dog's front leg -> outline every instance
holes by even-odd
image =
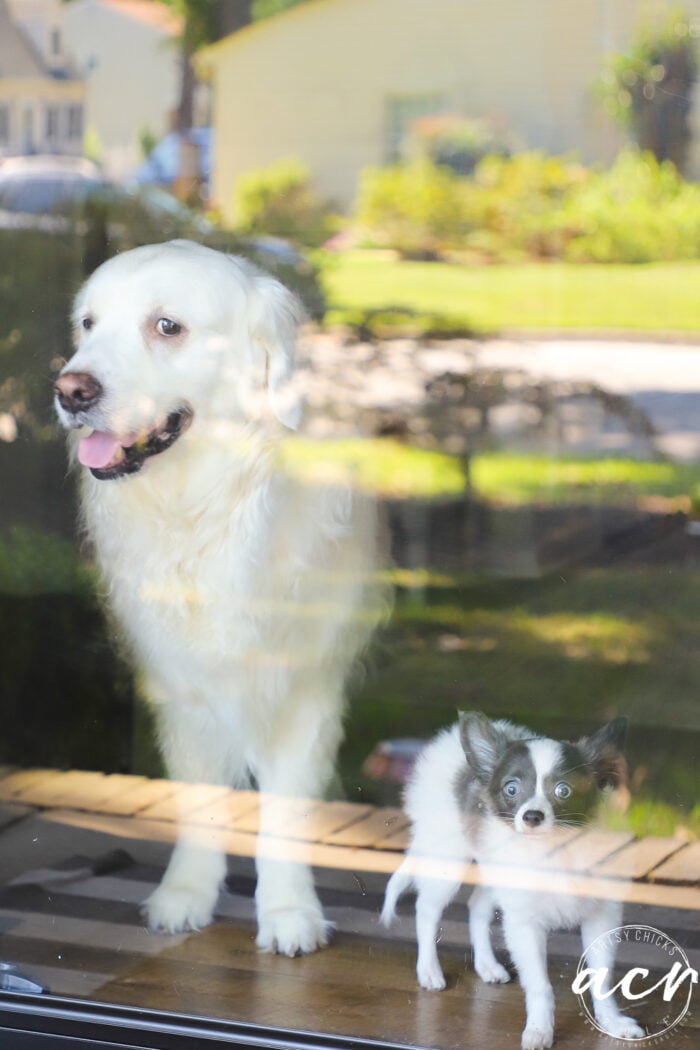
[[[416,930],[418,949],[416,969],[418,982],[424,989],[434,991],[443,990],[447,985],[438,958],[437,947],[439,924],[444,911],[457,892],[461,884],[457,879],[420,876],[415,879],[417,889],[416,912]]]
[[[481,979],[487,983],[505,983],[510,981],[510,974],[498,961],[494,955],[491,938],[491,925],[496,905],[492,891],[487,886],[477,886],[473,891],[469,900],[469,923],[470,937],[474,958],[474,968]]]
[[[503,927],[507,947],[517,970],[520,982],[524,990],[526,1003],[526,1023],[521,1042],[522,1050],[546,1050],[552,1045],[554,1028],[554,997],[547,970],[547,931],[532,921],[531,914],[525,915],[504,908]]]
[[[639,1039],[647,1034],[636,1021],[621,1012],[610,992],[616,951],[615,929],[620,926],[622,917],[622,908],[616,901],[602,902],[581,924],[581,935],[585,966],[600,971],[599,995],[591,991],[595,1019],[602,1030],[609,1035],[618,1039]]]
[[[227,814],[216,810],[222,803],[211,802],[205,815],[195,824],[189,822],[184,814],[179,816],[177,841],[168,866],[159,886],[143,905],[149,927],[155,931],[170,932],[199,929],[210,923],[226,869],[226,860],[222,840]],[[236,775],[229,741],[214,719],[205,710],[174,702],[166,705],[159,711],[160,743],[171,779],[189,783],[230,784]]]
[[[256,893],[258,928],[257,944],[263,951],[274,951],[289,956],[312,952],[327,943],[331,926],[325,919],[314,888],[309,856],[312,833],[304,828],[311,808],[307,801],[320,797],[331,775],[340,736],[340,719],[334,713],[321,720],[313,705],[305,705],[288,718],[284,729],[278,728],[273,746],[267,746],[265,755],[257,764],[256,772],[261,793],[259,829],[256,857],[258,879]],[[287,833],[294,824],[294,839]]]

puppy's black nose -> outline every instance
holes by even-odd
[[[65,411],[74,414],[90,409],[98,402],[104,392],[100,383],[90,373],[76,373],[68,372],[59,377],[55,382],[54,389],[59,403]]]
[[[522,819],[525,824],[530,827],[537,827],[544,821],[545,817],[543,812],[538,810],[531,809],[524,812],[522,816]]]

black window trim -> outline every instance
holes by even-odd
[[[57,1050],[128,1050],[183,1050],[194,1046],[213,1049],[227,1044],[257,1050],[365,1050],[416,1050],[415,1046],[404,1044],[263,1026],[227,1020],[182,1015],[68,998],[0,992],[0,1043],[21,1050],[45,1050],[55,1046]]]

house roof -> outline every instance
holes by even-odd
[[[29,39],[24,33],[20,27],[13,22],[6,0],[0,0],[0,78],[42,78],[50,76],[40,56]]]
[[[160,30],[170,35],[178,35],[183,29],[183,19],[172,11],[166,4],[157,2],[153,0],[99,0],[104,6],[113,9],[124,16],[133,20]]]

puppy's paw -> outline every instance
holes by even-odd
[[[256,940],[257,945],[263,952],[274,952],[291,957],[311,953],[327,944],[332,930],[332,924],[324,920],[322,913],[317,908],[282,908],[260,914],[258,918],[258,934]]]
[[[528,1025],[523,1032],[521,1043],[522,1050],[547,1050],[552,1046],[553,1040],[553,1028],[550,1026],[534,1026]]]
[[[142,907],[148,926],[154,932],[173,933],[198,930],[210,923],[218,894],[201,888],[184,885],[162,883],[144,903]]]
[[[484,983],[506,983],[511,980],[511,976],[507,969],[495,960],[486,962],[479,960],[474,960],[475,971]]]
[[[621,1014],[610,1017],[606,1017],[600,1022],[606,1033],[615,1038],[622,1039],[638,1039],[646,1037],[647,1033],[634,1019]]]
[[[426,990],[435,991],[440,991],[446,988],[446,981],[438,962],[425,966],[422,965],[417,967],[417,977],[419,985]]]

